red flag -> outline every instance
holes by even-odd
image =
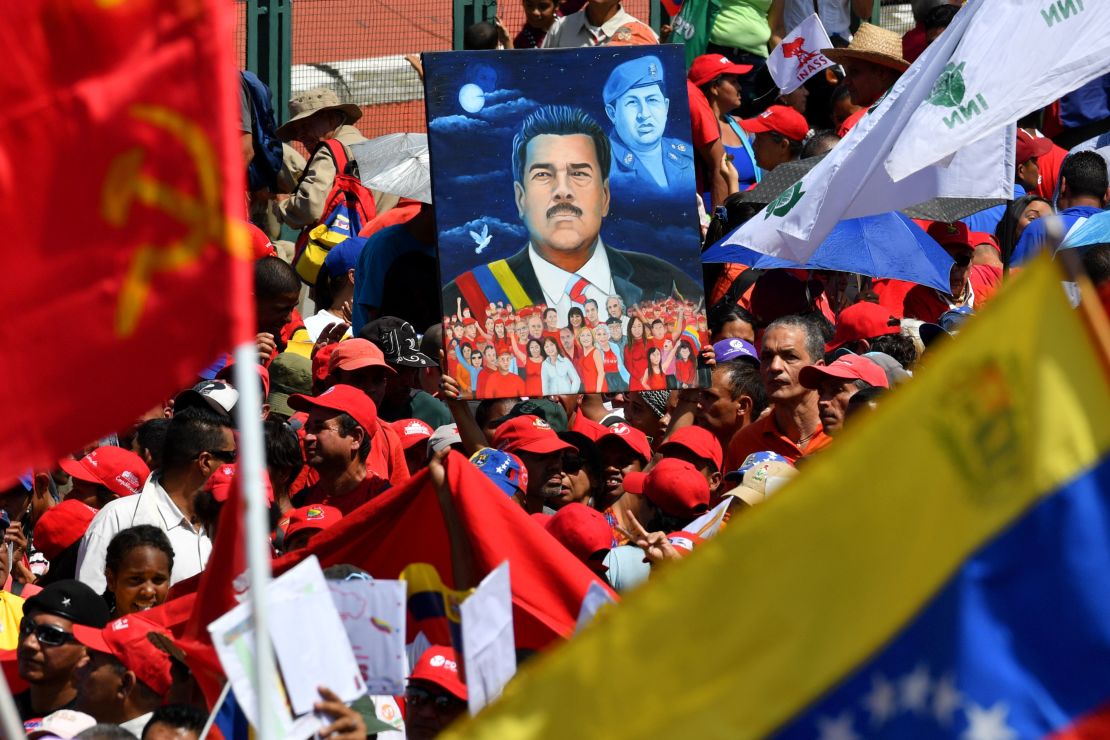
[[[462,456],[454,452],[446,459],[447,481],[468,540],[476,576],[483,577],[505,560],[510,561],[514,614],[514,631],[518,647],[541,649],[556,638],[572,635],[582,600],[595,575]],[[360,566],[376,578],[395,579],[409,563],[433,564],[447,587],[454,588],[449,539],[436,493],[426,469],[403,485],[389,490],[359,508],[311,540],[307,549],[290,554],[274,562],[274,574],[284,571],[311,553],[317,555],[323,567],[346,563]]]
[[[234,345],[251,337],[249,238],[243,225],[244,185],[239,139],[238,81],[233,60],[233,6],[224,0],[23,0],[8,7],[0,32],[6,67],[0,85],[0,171],[0,219],[14,231],[5,255],[6,285],[0,300],[0,340],[6,348],[0,403],[8,414],[0,433],[0,486],[30,467],[52,465],[59,457],[129,423],[159,400],[195,380],[197,373]]]

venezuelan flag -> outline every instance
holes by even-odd
[[[869,737],[1076,737],[1104,725],[1110,692],[1110,404],[1104,324],[1069,308],[1055,265],[1044,259],[1026,270],[950,343],[927,358],[913,382],[890,393],[871,418],[859,419],[784,492],[733,521],[729,528],[685,560],[659,570],[647,585],[604,614],[570,643],[527,666],[496,704],[448,736],[507,739],[551,737],[796,737],[841,739]]]
[[[407,606],[410,617],[413,621],[413,628],[408,631],[414,637],[417,631],[423,631],[433,644],[450,645],[461,651],[461,615],[459,606],[472,591],[459,591],[451,589],[443,583],[435,567],[426,563],[415,563],[406,567],[399,577],[407,583]]]

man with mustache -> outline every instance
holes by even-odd
[[[509,258],[480,266],[459,276],[444,289],[445,305],[454,306],[460,297],[479,321],[484,321],[484,313],[490,302],[510,300],[517,308],[541,303],[557,310],[559,326],[567,325],[567,312],[575,306],[581,310],[590,298],[602,305],[610,296],[617,296],[627,305],[670,297],[676,288],[684,297],[700,296],[703,288],[682,271],[652,255],[615,249],[604,241],[600,233],[604,217],[609,213],[611,153],[610,141],[596,121],[580,109],[567,106],[545,106],[528,115],[514,140],[512,159],[515,200],[519,215],[529,233],[529,244]]]

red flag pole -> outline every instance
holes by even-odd
[[[238,409],[240,459],[238,472],[246,505],[247,558],[250,588],[250,597],[255,643],[255,688],[257,696],[258,736],[262,738],[278,737],[275,700],[265,688],[271,685],[267,678],[277,673],[267,619],[266,594],[272,576],[269,537],[268,507],[263,482],[265,463],[264,435],[261,417],[262,399],[257,371],[258,353],[256,345],[252,342],[239,345],[235,351],[234,384],[239,391]]]

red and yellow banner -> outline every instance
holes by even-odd
[[[9,239],[3,253],[7,281],[0,295],[0,345],[5,347],[0,398],[6,422],[0,428],[0,484],[31,467],[44,465],[102,435],[126,426],[139,414],[195,378],[199,370],[251,334],[249,248],[243,230],[243,163],[239,148],[239,84],[233,57],[233,5],[222,0],[25,0],[7,7],[0,35],[6,63],[0,89],[0,209]]]

